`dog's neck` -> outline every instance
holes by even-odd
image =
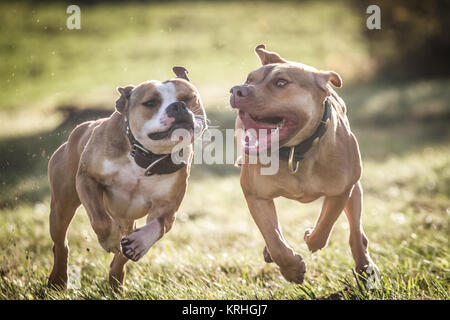
[[[300,161],[305,158],[305,154],[309,151],[316,145],[317,145],[327,132],[331,121],[332,121],[332,116],[333,109],[331,99],[327,96],[324,101],[324,108],[323,113],[315,130],[309,137],[303,140],[297,144],[293,146],[285,147],[280,148],[279,152],[280,158],[285,159],[291,159],[294,161]]]
[[[127,151],[134,160],[137,165],[145,170],[145,175],[148,176],[155,174],[168,174],[173,173],[187,166],[187,162],[175,163],[172,160],[171,154],[157,154],[146,148],[135,138],[131,131],[127,117],[119,113],[119,120],[118,122],[119,130],[123,139],[125,139],[128,146]]]

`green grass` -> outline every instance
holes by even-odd
[[[449,229],[450,202],[448,196],[450,183],[449,148],[429,148],[422,153],[391,158],[384,163],[367,161],[363,184],[365,188],[364,223],[369,238],[372,256],[383,272],[384,282],[380,290],[368,291],[358,287],[351,270],[353,265],[348,243],[348,225],[343,215],[337,222],[329,246],[316,254],[310,255],[302,238],[303,231],[314,223],[319,211],[320,202],[305,206],[282,198],[276,201],[286,238],[307,262],[307,275],[304,285],[290,284],[283,279],[275,265],[264,264],[262,257],[263,241],[247,210],[236,175],[218,179],[214,177],[192,180],[174,227],[139,263],[128,263],[128,277],[122,298],[139,299],[313,299],[338,294],[343,298],[361,299],[448,299],[449,267],[448,233]],[[21,206],[13,210],[4,210],[0,218],[1,275],[0,298],[68,298],[72,299],[93,298],[115,298],[107,282],[108,263],[112,256],[100,248],[83,209],[79,209],[69,232],[71,251],[70,265],[80,267],[82,288],[60,292],[45,289],[46,277],[52,262],[51,245],[48,234],[48,199],[33,206]],[[210,201],[205,203],[205,193]]]
[[[450,152],[448,118],[450,108],[449,79],[397,82],[370,78],[377,68],[360,28],[364,18],[345,2],[307,2],[209,3],[107,4],[82,7],[82,30],[73,32],[65,29],[65,6],[58,4],[0,4],[1,33],[0,98],[0,299],[310,299],[329,298],[352,299],[449,299]],[[364,161],[363,185],[365,190],[363,223],[370,242],[371,255],[384,274],[380,290],[368,291],[357,282],[352,271],[353,263],[348,242],[348,225],[344,215],[337,221],[328,247],[314,254],[309,253],[303,239],[303,231],[314,224],[320,210],[321,200],[305,205],[285,199],[275,200],[286,240],[304,257],[307,267],[305,284],[297,285],[286,282],[274,264],[265,264],[262,257],[263,239],[251,218],[239,186],[239,170],[229,165],[195,166],[174,228],[137,263],[130,263],[123,295],[115,296],[107,281],[108,266],[112,257],[100,248],[83,208],[79,209],[69,230],[70,266],[79,270],[82,285],[62,292],[46,289],[46,280],[52,264],[51,242],[48,229],[49,195],[46,168],[49,156],[66,139],[72,127],[57,128],[63,116],[54,109],[67,103],[82,108],[92,106],[113,109],[116,86],[151,79],[171,78],[170,66],[180,64],[189,67],[190,76],[201,92],[211,124],[223,128],[233,128],[235,113],[228,109],[228,88],[243,81],[247,73],[259,65],[252,50],[258,43],[265,43],[288,59],[338,71],[344,77],[344,88],[339,91],[347,103],[350,121],[359,141]]]

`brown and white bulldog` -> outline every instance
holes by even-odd
[[[164,82],[148,81],[136,86],[118,87],[120,96],[116,102],[116,110],[109,118],[86,122],[78,126],[73,130],[68,139],[51,157],[48,168],[51,191],[50,231],[53,242],[54,266],[49,278],[49,285],[65,287],[67,282],[67,263],[69,250],[66,236],[68,227],[79,205],[83,204],[100,244],[106,251],[114,253],[109,275],[110,284],[117,289],[123,284],[125,273],[125,263],[130,259],[137,262],[157,240],[170,230],[186,190],[193,150],[192,143],[195,137],[200,135],[206,127],[206,118],[199,93],[189,81],[185,67],[173,67],[176,78]],[[183,150],[185,162],[176,161],[170,156],[175,147],[180,145],[183,140],[186,146]],[[135,220],[147,216],[147,224],[135,230]]]
[[[266,262],[275,262],[286,279],[298,283],[302,283],[306,268],[302,258],[289,246],[284,238],[279,224],[273,199],[279,197],[286,197],[306,204],[324,196],[322,209],[314,228],[306,230],[304,237],[310,251],[314,252],[326,246],[334,224],[342,211],[346,212],[350,227],[350,246],[356,265],[356,271],[361,274],[368,273],[379,275],[379,271],[371,260],[368,249],[368,240],[361,225],[362,197],[363,193],[360,181],[362,170],[362,164],[357,140],[351,131],[347,117],[345,103],[329,85],[341,87],[342,81],[339,75],[332,71],[320,71],[312,67],[299,63],[286,61],[276,53],[267,51],[264,45],[259,45],[255,50],[263,66],[249,74],[244,85],[235,86],[231,89],[230,105],[239,110],[236,121],[237,143],[244,151],[244,157],[241,161],[241,185],[251,214],[262,234],[266,243],[263,253]],[[279,138],[280,154],[279,171],[274,175],[260,175],[261,163],[249,164],[249,151],[269,148],[274,131]],[[261,141],[252,144],[244,133],[250,130],[267,131],[268,143]]]

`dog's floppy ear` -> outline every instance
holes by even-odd
[[[267,51],[264,44],[259,44],[255,49],[255,53],[257,54],[261,61],[262,65],[270,64],[275,63],[286,63],[287,61],[280,57],[280,55],[274,52]]]
[[[176,76],[179,78],[186,79],[184,80],[190,81],[187,75],[188,73],[188,71],[185,67],[181,66],[174,66],[172,69]]]
[[[339,74],[333,71],[319,71],[315,73],[315,75],[316,81],[319,87],[325,91],[328,92],[327,85],[329,82],[335,86],[336,87],[342,87],[342,80]]]
[[[131,96],[131,92],[134,88],[134,86],[132,85],[127,85],[129,86],[122,87],[118,87],[117,90],[120,94],[120,96],[116,101],[116,110],[120,113],[124,115],[125,115],[126,111],[127,102],[130,96]]]

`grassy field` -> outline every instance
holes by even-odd
[[[347,2],[311,2],[300,3],[229,3],[109,4],[82,7],[82,30],[70,31],[65,28],[65,6],[58,4],[0,4],[1,33],[0,98],[0,299],[368,299],[449,299],[450,269],[449,233],[450,211],[450,154],[448,118],[450,111],[450,78],[396,82],[374,77],[377,65],[360,30],[365,16],[351,9]],[[321,200],[305,206],[283,198],[275,200],[287,242],[306,259],[307,271],[304,285],[286,283],[274,264],[265,264],[262,256],[263,240],[251,218],[239,187],[239,170],[227,165],[195,166],[174,228],[137,263],[129,263],[127,281],[122,295],[114,295],[107,281],[108,266],[112,257],[100,248],[83,208],[79,209],[69,230],[71,288],[62,292],[47,289],[46,280],[52,264],[51,242],[48,229],[49,197],[46,167],[49,156],[65,140],[73,125],[59,126],[65,116],[57,108],[68,104],[83,109],[90,107],[112,109],[116,95],[115,86],[151,79],[167,79],[172,65],[185,65],[190,71],[190,77],[200,90],[212,126],[231,129],[235,113],[228,108],[228,88],[244,80],[248,72],[259,65],[252,49],[261,42],[287,58],[340,72],[345,85],[339,92],[347,102],[350,121],[360,143],[364,164],[363,184],[365,191],[363,223],[370,242],[371,255],[383,273],[383,284],[378,290],[368,291],[357,282],[352,271],[353,263],[348,242],[348,225],[344,215],[340,217],[335,227],[328,247],[314,254],[309,253],[303,239],[303,231],[314,224],[320,210]]]

